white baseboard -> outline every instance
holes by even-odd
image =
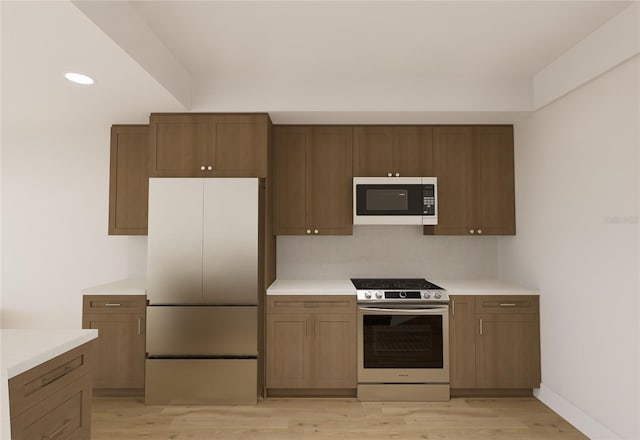
[[[614,433],[580,409],[547,387],[542,383],[540,388],[534,390],[534,396],[566,420],[585,435],[592,440],[622,440],[619,436]]]

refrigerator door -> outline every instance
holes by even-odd
[[[148,276],[147,296],[151,304],[202,304],[202,277],[203,183],[202,179],[176,178],[150,178],[149,187],[148,254],[147,268]]]
[[[230,305],[257,305],[258,270],[259,180],[255,178],[219,178],[217,179],[204,179],[204,220],[203,233],[204,241],[202,257],[203,275],[203,299],[205,304]]]
[[[150,358],[205,357],[257,357],[257,306],[242,306],[238,307],[224,306],[148,306],[147,311],[147,323],[146,350]]]

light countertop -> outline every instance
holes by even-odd
[[[355,295],[357,291],[349,279],[339,279],[335,280],[275,280],[267,290],[267,295]],[[540,292],[536,290],[524,287],[511,283],[495,280],[429,280],[447,290],[450,295],[536,295]]]
[[[8,385],[10,379],[38,365],[77,347],[98,337],[98,330],[92,329],[83,330],[77,329],[56,330],[44,329],[40,330],[4,329],[0,332],[1,353],[0,360],[0,378],[1,389],[0,394],[2,412],[0,421],[1,425],[0,438],[10,438],[10,423]]]
[[[356,295],[356,290],[352,283],[349,279],[340,279],[336,280],[277,280],[272,283],[267,290],[267,295],[312,295],[316,294],[333,295]]]
[[[130,278],[132,279],[125,279],[83,289],[81,292],[82,294],[101,295],[146,295],[146,279]]]

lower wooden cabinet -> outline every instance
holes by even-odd
[[[348,395],[356,393],[356,309],[355,298],[338,296],[286,296],[272,296],[267,298],[267,316],[266,379],[267,395],[289,394],[310,395]]]
[[[146,297],[141,295],[84,295],[83,300],[83,328],[99,330],[99,336],[95,343],[93,386],[96,390],[107,392],[128,392],[141,393],[144,388],[145,348],[145,321]]]
[[[90,342],[41,364],[9,380],[9,409],[11,421],[11,440],[49,439],[90,439],[91,409],[92,390],[91,385],[91,342]]]
[[[539,297],[532,295],[515,296],[503,295],[465,296],[452,295],[450,305],[450,328],[451,382],[452,395],[457,394],[452,390],[492,390],[498,393],[502,390],[530,390],[540,385],[539,301]]]

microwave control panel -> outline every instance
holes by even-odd
[[[432,184],[424,184],[423,187],[423,215],[435,215],[435,186]]]

